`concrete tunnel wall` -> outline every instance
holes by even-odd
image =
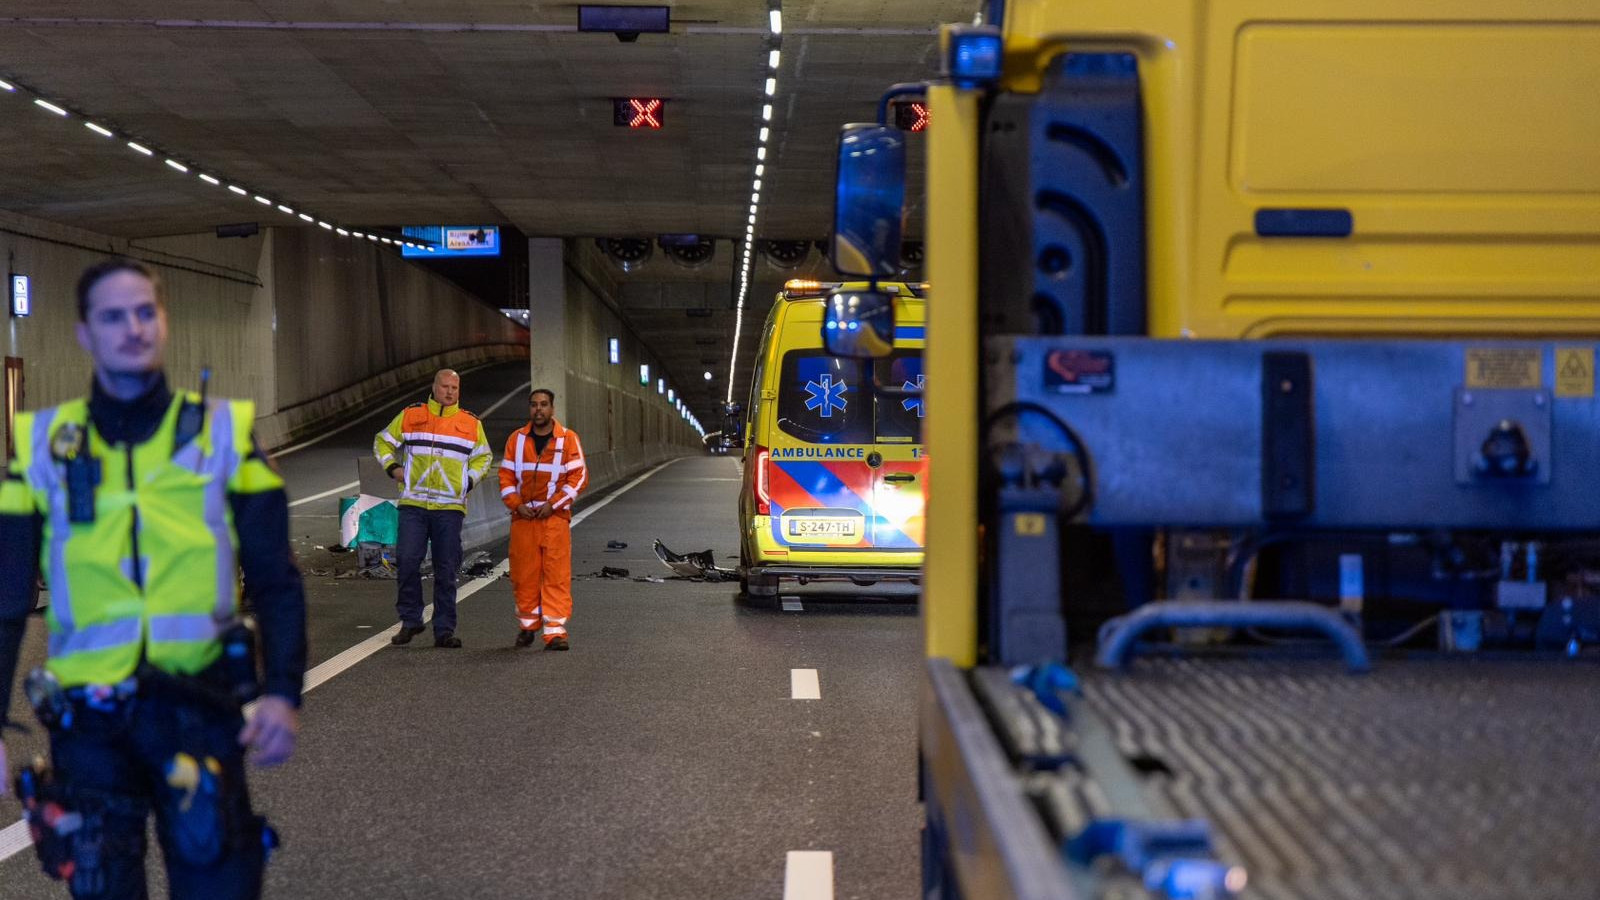
[[[75,283],[83,268],[111,254],[124,254],[153,263],[166,283],[171,329],[166,369],[175,387],[195,387],[203,364],[212,367],[212,394],[252,399],[258,404],[257,434],[266,446],[279,449],[350,415],[420,399],[415,385],[441,366],[465,367],[528,358],[528,331],[438,275],[395,256],[392,250],[310,229],[267,229],[248,239],[220,239],[208,234],[129,241],[0,211],[0,247],[14,272],[32,277],[33,315],[6,319],[5,356],[21,360],[25,379],[24,409],[37,409],[83,394],[88,388],[91,366],[75,341]],[[659,362],[626,327],[607,293],[615,286],[589,262],[569,259],[565,301],[566,383],[551,386],[562,393],[563,421],[580,432],[591,459],[591,492],[656,463],[699,450],[699,438],[652,385],[637,384],[640,361],[659,371]],[[472,498],[480,543],[504,528],[497,492],[481,489]],[[623,364],[611,365],[606,358],[608,337],[622,338]],[[490,434],[498,457],[507,435]]]

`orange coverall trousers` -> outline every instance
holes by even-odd
[[[570,521],[566,516],[553,515],[544,519],[514,518],[511,523],[510,554],[510,571],[520,627],[526,632],[543,628],[543,641],[548,644],[557,637],[566,637],[572,604],[571,583],[571,544]]]

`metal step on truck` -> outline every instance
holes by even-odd
[[[1594,375],[1600,332],[1600,6],[1590,0],[995,0],[974,23],[943,30],[941,78],[888,90],[875,124],[847,125],[840,140],[833,264],[847,276],[894,281],[906,225],[908,150],[926,153],[925,239],[928,279],[925,442],[930,463],[920,740],[926,898],[962,898],[1600,898],[1600,413]],[[831,296],[823,335],[831,353],[871,359],[893,344],[893,297],[868,285]],[[917,102],[917,131],[892,128],[894,103]]]

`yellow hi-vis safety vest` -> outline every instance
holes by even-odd
[[[455,405],[445,407],[431,398],[424,403],[414,404],[406,408],[374,437],[373,454],[386,470],[397,466],[403,469],[399,505],[432,510],[452,510],[465,513],[467,493],[488,474],[494,456],[479,418]]]
[[[254,405],[247,401],[213,400],[207,403],[204,428],[184,448],[173,448],[179,412],[185,401],[199,403],[198,395],[176,395],[152,438],[136,445],[108,445],[92,427],[85,399],[16,417],[16,454],[0,492],[0,513],[43,516],[41,559],[51,593],[47,666],[65,686],[118,683],[134,674],[142,655],[154,667],[174,675],[194,675],[209,667],[222,653],[218,636],[238,615],[238,542],[227,494],[263,492],[283,488],[282,479],[259,457],[251,458]],[[100,463],[93,522],[69,522],[66,457],[78,452],[74,435],[86,435],[84,450]]]

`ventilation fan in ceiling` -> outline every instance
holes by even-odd
[[[660,242],[660,246],[667,256],[680,266],[692,269],[700,267],[711,261],[715,254],[715,242],[709,238],[696,238],[688,241],[678,240],[670,241],[664,238]]]
[[[802,264],[809,255],[811,242],[807,240],[769,240],[764,243],[763,251],[772,264],[782,269],[793,269]]]
[[[604,238],[598,240],[600,247],[624,272],[631,272],[640,268],[648,262],[653,254],[653,243],[647,238]]]

